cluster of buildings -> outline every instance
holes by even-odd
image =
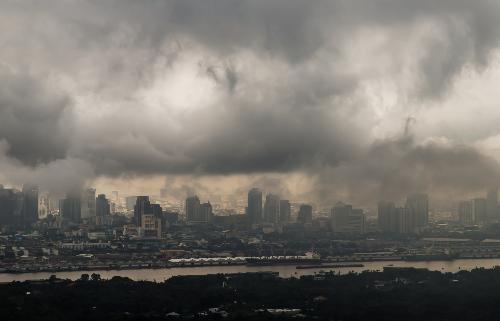
[[[263,196],[262,191],[257,188],[252,188],[248,194],[248,206],[246,210],[246,214],[251,224],[255,225],[262,224],[282,224],[291,222],[291,205],[289,200],[281,200],[276,194],[267,194],[265,198],[264,204],[262,204]],[[355,209],[350,205],[339,202],[330,211],[329,223],[333,232],[341,233],[356,234],[361,234],[365,232],[365,215],[363,209]],[[302,204],[298,211],[297,218],[297,222],[305,225],[313,223],[313,209],[311,205],[307,204]]]
[[[401,234],[419,234],[429,227],[429,198],[427,194],[413,194],[408,196],[402,206],[390,201],[382,201],[378,203],[377,221],[366,222],[365,210],[340,202],[336,203],[330,210],[321,209],[318,216],[313,215],[313,206],[309,204],[293,204],[287,199],[281,199],[279,195],[271,193],[264,195],[260,188],[249,189],[246,205],[243,199],[240,207],[246,206],[244,214],[226,213],[215,215],[212,204],[208,201],[203,203],[197,195],[186,197],[184,204],[174,208],[156,199],[151,200],[149,196],[132,196],[120,199],[117,192],[113,192],[111,200],[103,194],[96,195],[96,189],[89,188],[77,193],[68,193],[63,199],[59,198],[56,206],[44,196],[39,196],[38,187],[25,184],[21,190],[0,186],[0,227],[8,226],[18,228],[27,228],[37,223],[42,212],[56,214],[51,216],[52,222],[57,222],[50,227],[77,227],[82,225],[103,230],[107,227],[123,228],[123,235],[151,238],[161,238],[171,225],[179,222],[180,213],[185,214],[181,223],[189,226],[200,225],[238,225],[248,229],[266,229],[266,233],[278,230],[282,231],[286,225],[289,229],[293,224],[304,227],[319,226],[332,232],[342,234],[363,234],[369,231],[379,230],[384,233]],[[458,203],[458,218],[462,226],[475,225],[480,226],[500,221],[500,212],[497,189],[490,189],[484,198],[476,198]],[[124,206],[117,211],[118,206]],[[124,215],[110,215],[116,213]]]
[[[489,223],[494,221],[498,221],[500,212],[498,202],[498,191],[495,189],[490,189],[487,193],[486,198],[475,198],[471,200],[459,202],[458,211],[459,221],[464,225],[484,224]]]
[[[66,198],[59,200],[59,216],[62,225],[74,225],[82,223],[90,224],[98,226],[106,226],[111,224],[112,217],[111,216],[111,206],[109,201],[103,193],[96,196],[96,190],[92,188],[88,188],[81,193],[72,193],[67,195]]]
[[[406,202],[404,206],[396,206],[394,202],[384,201],[379,202],[378,207],[378,224],[379,228],[382,232],[402,234],[408,234],[419,233],[428,225],[429,219],[429,202],[427,194],[414,194],[407,197]]]
[[[0,226],[5,225],[9,225],[22,228],[30,226],[38,221],[38,188],[27,184],[22,187],[22,190],[4,188],[4,186],[0,184]]]

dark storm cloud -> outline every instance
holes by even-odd
[[[0,35],[0,63],[16,70],[25,65],[29,72],[0,72],[0,136],[10,147],[4,151],[10,163],[44,168],[56,160],[77,160],[82,172],[108,176],[164,174],[226,174],[307,171],[314,170],[322,175],[325,168],[337,171],[332,179],[341,179],[343,184],[367,180],[367,186],[375,186],[382,195],[392,185],[407,189],[423,189],[434,184],[453,185],[453,176],[475,188],[481,179],[496,178],[496,164],[467,147],[447,147],[417,144],[407,138],[372,144],[371,128],[377,122],[370,100],[363,96],[364,85],[374,77],[389,77],[397,84],[406,80],[408,87],[398,88],[399,94],[417,102],[444,97],[453,82],[466,67],[481,70],[489,64],[491,52],[498,47],[500,3],[495,1],[429,0],[330,1],[326,0],[187,0],[31,1],[4,1],[0,5],[0,29],[9,31]],[[139,96],[157,83],[163,76],[182,71],[178,65],[189,55],[196,57],[187,61],[198,68],[197,78],[211,81],[216,99],[179,112],[174,103],[145,104]],[[389,66],[381,71],[366,70],[357,65],[379,66],[381,60],[390,60]],[[383,40],[367,53],[361,52],[378,34]],[[186,88],[187,96],[201,95],[201,88]],[[68,89],[69,98],[58,92],[57,87]],[[429,175],[417,174],[420,167]],[[401,112],[401,120],[411,113]],[[359,53],[365,60],[356,62]],[[452,166],[445,168],[446,159]]]
[[[47,162],[66,157],[66,152],[69,145],[68,133],[72,123],[71,106],[70,99],[64,95],[44,87],[41,79],[34,79],[29,75],[10,71],[6,68],[0,68],[0,138],[8,144],[7,155],[16,159],[25,164],[34,165]]]
[[[413,136],[409,133],[400,137],[375,142],[364,156],[338,167],[328,169],[324,168],[317,169],[317,187],[311,197],[315,197],[324,202],[346,199],[354,201],[361,205],[369,206],[382,199],[388,200],[401,201],[409,194],[417,192],[428,192],[435,196],[455,197],[472,193],[483,193],[486,188],[497,187],[500,181],[500,167],[496,160],[483,154],[472,147],[463,145],[455,146],[434,142],[419,144],[415,143]],[[336,194],[331,192],[337,188]]]

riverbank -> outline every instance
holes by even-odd
[[[492,268],[500,265],[500,259],[461,259],[450,261],[422,261],[418,262],[400,261],[364,262],[362,267],[349,267],[333,268],[321,267],[309,269],[296,269],[300,265],[274,266],[215,266],[193,267],[178,267],[163,269],[149,269],[145,268],[121,270],[96,270],[92,272],[99,274],[105,279],[110,279],[115,276],[126,277],[138,281],[156,281],[160,282],[176,276],[191,275],[204,275],[224,273],[264,272],[266,271],[277,272],[281,278],[299,277],[305,275],[311,275],[319,273],[321,271],[333,271],[338,274],[346,274],[350,272],[361,272],[365,270],[378,271],[382,271],[385,266],[426,268],[432,271],[451,272],[457,272],[461,270],[471,270],[475,268]],[[47,279],[52,275],[56,275],[58,278],[74,280],[79,279],[83,273],[88,273],[88,271],[82,270],[77,271],[57,272],[44,272],[12,274],[8,273],[0,273],[0,282],[6,282]],[[355,264],[360,262],[350,262]]]

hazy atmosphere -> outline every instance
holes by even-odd
[[[4,0],[0,2],[0,132],[0,182],[17,186],[27,182],[39,185],[41,189],[58,192],[90,186],[106,192],[116,190],[125,193],[156,193],[162,187],[173,197],[182,199],[188,194],[245,196],[250,187],[256,186],[291,199],[323,204],[344,200],[364,206],[381,199],[401,199],[411,192],[425,192],[437,197],[470,197],[500,183],[500,94],[497,87],[500,82],[500,2],[491,0],[407,0],[350,1],[338,0],[176,0],[164,1],[100,0],[28,1]]]

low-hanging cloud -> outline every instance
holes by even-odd
[[[419,114],[427,103],[446,100],[457,78],[464,77],[464,71],[480,72],[487,69],[498,47],[500,36],[500,4],[486,0],[472,2],[463,0],[413,1],[242,0],[94,1],[25,1],[4,1],[0,6],[0,29],[10,31],[1,34],[0,71],[0,138],[2,145],[0,161],[4,179],[17,184],[30,179],[54,188],[53,168],[67,168],[74,186],[79,186],[96,177],[139,177],[151,175],[237,175],[302,173],[318,179],[317,187],[309,194],[328,199],[345,195],[354,198],[398,197],[404,191],[460,188],[463,193],[494,184],[498,177],[498,166],[495,161],[451,135],[447,146],[417,141],[428,137],[406,133],[402,138],[392,139],[394,132],[380,132],[387,114],[396,115],[393,127],[397,128],[411,114],[419,121]]]

